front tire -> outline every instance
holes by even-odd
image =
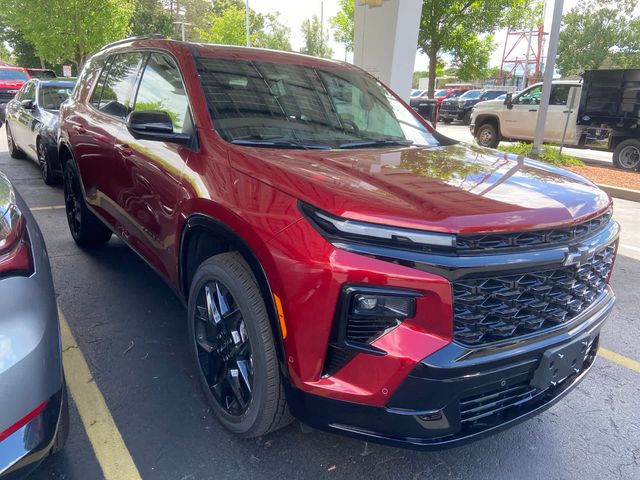
[[[84,199],[80,182],[80,178],[75,165],[72,160],[68,160],[65,164],[64,169],[64,179],[63,184],[66,214],[70,232],[74,240],[80,247],[85,248],[96,246],[106,243],[111,237],[112,233],[88,208]]]
[[[613,155],[613,163],[615,167],[625,170],[632,171],[640,170],[640,140],[632,139],[628,139],[618,144],[614,150]]]
[[[469,125],[471,122],[471,117],[472,113],[471,110],[468,110],[463,116],[462,121],[464,125]]]
[[[16,144],[12,134],[8,122],[5,126],[6,131],[7,141],[9,153],[12,158],[17,159],[21,159],[25,158],[25,154]]]
[[[266,308],[258,287],[248,266],[240,254],[232,252],[214,256],[203,262],[195,273],[190,290],[188,312],[190,344],[197,367],[198,376],[205,395],[216,417],[225,428],[242,437],[257,437],[286,426],[292,420],[287,407],[280,375],[274,340]]]
[[[486,123],[481,125],[477,128],[475,138],[477,144],[483,147],[494,148],[498,146],[500,142],[500,138],[497,130],[494,124]]]

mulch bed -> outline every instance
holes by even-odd
[[[640,172],[630,172],[612,167],[599,167],[585,165],[577,167],[564,167],[587,178],[595,183],[636,190],[640,190]]]

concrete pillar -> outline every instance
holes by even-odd
[[[354,64],[366,70],[387,85],[405,100],[409,98],[416,53],[419,27],[423,0],[356,0],[355,12],[354,53]]]

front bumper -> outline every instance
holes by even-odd
[[[600,330],[614,303],[613,293],[608,288],[605,296],[582,316],[563,330],[503,348],[471,349],[452,343],[426,358],[418,364],[396,391],[385,407],[369,406],[335,400],[309,394],[290,386],[288,398],[292,413],[304,422],[316,428],[401,447],[428,450],[452,447],[486,436],[514,425],[545,410],[569,393],[585,376],[591,367],[597,350]],[[534,374],[546,351],[570,344],[586,337],[591,339],[587,358],[578,372],[552,387],[541,390],[531,386]]]
[[[441,119],[462,120],[464,116],[467,111],[466,109],[456,108],[451,108],[441,107],[438,114],[439,118]]]

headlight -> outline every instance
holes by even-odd
[[[299,208],[312,225],[326,238],[333,243],[348,240],[364,243],[382,245],[392,247],[416,250],[451,249],[455,247],[455,236],[450,234],[387,226],[373,223],[357,221],[338,217],[323,211],[303,202],[299,202]]]

